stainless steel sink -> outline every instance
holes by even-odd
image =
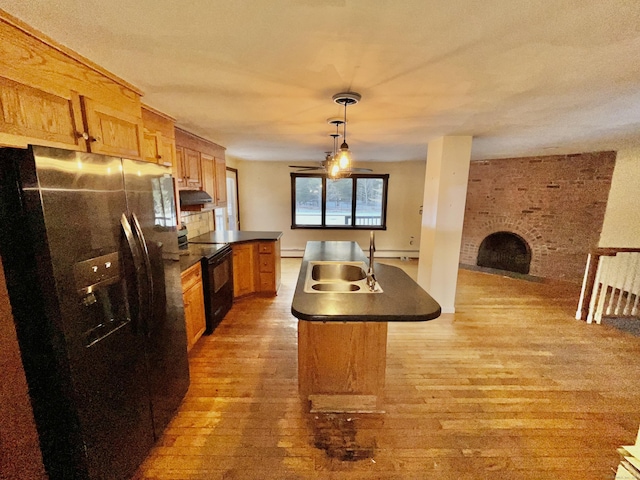
[[[352,283],[315,283],[310,287],[314,290],[321,292],[355,292],[360,290],[360,286]]]
[[[305,293],[381,293],[382,289],[377,282],[373,291],[367,286],[367,264],[363,262],[318,261],[317,261],[311,261],[308,265],[304,288]]]
[[[319,264],[314,264],[312,268],[311,278],[316,281],[343,281],[352,282],[364,279],[366,278],[366,272],[359,264],[331,263],[323,263]]]

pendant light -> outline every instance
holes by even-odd
[[[344,123],[341,118],[334,117],[327,120],[329,124],[335,125],[337,132],[329,134],[333,140],[333,151],[331,156],[327,155],[327,163],[326,167],[327,171],[327,174],[330,179],[336,179],[341,177],[343,173],[338,161],[337,156],[337,140],[341,135],[338,130],[340,125]]]
[[[341,171],[350,171],[352,167],[352,156],[346,140],[346,130],[347,118],[346,114],[347,106],[357,104],[361,98],[360,94],[353,92],[345,92],[336,94],[332,97],[334,102],[344,106],[343,133],[343,141],[338,152],[337,151],[335,159]]]

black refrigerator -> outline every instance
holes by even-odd
[[[133,475],[179,406],[189,386],[189,377],[172,178],[168,167],[113,157],[30,145],[28,149],[0,148],[0,251],[44,462],[50,479],[127,479]]]

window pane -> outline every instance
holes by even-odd
[[[382,217],[383,207],[382,203],[383,185],[383,180],[379,178],[358,178],[356,183],[357,189],[356,214],[356,225],[365,225],[382,226]]]
[[[297,177],[295,180],[296,189],[295,196],[296,200],[295,211],[295,225],[322,225],[322,213],[321,209],[322,199],[322,179],[318,177]]]
[[[351,225],[352,205],[352,189],[353,181],[350,177],[336,180],[327,180],[326,219],[326,225]]]

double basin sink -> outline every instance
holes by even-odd
[[[382,293],[380,285],[376,282],[373,291],[369,286],[367,282],[367,266],[365,262],[316,261],[310,261],[308,265],[304,288],[305,293]]]

